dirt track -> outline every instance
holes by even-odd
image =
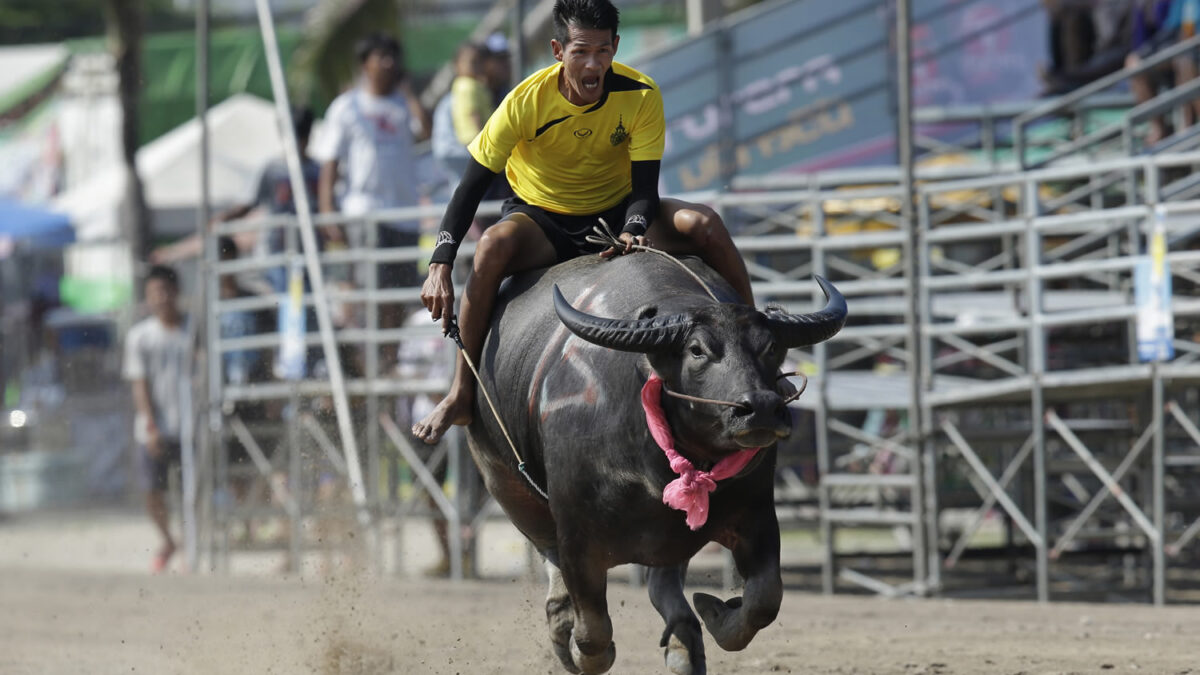
[[[543,588],[524,581],[469,582],[459,585],[398,580],[307,582],[243,577],[179,576],[154,577],[91,572],[47,571],[12,566],[0,568],[0,674],[115,673],[488,673],[520,675],[563,672],[549,653],[542,607]],[[1146,606],[1081,605],[951,601],[884,600],[861,597],[829,597],[787,593],[780,618],[740,654],[726,654],[708,641],[710,673],[1025,673],[1200,673],[1200,608],[1177,607],[1156,610]],[[662,625],[643,592],[614,581],[609,591],[619,656],[613,673],[665,673],[657,643]]]

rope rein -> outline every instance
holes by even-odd
[[[518,470],[528,483],[544,500],[549,501],[548,495],[527,472],[526,465],[498,411],[474,363],[463,344],[456,317],[451,317],[446,336],[454,341],[477,382],[478,388],[484,395],[484,399],[501,429],[518,463]],[[702,278],[677,258],[666,252],[647,245],[634,244],[631,249],[654,253],[662,256],[676,264],[695,280],[715,302],[720,302],[713,291]],[[586,242],[623,249],[625,245],[612,231],[603,218],[599,218],[600,225],[593,228],[596,235],[586,236]],[[726,401],[696,397],[671,391],[664,385],[661,391],[673,397],[693,402],[727,406],[737,408],[746,408],[744,404]],[[797,392],[784,399],[784,406],[797,400],[807,387],[808,379],[803,373],[793,372],[780,374],[777,379],[798,375],[804,379]]]
[[[462,341],[456,318],[452,317],[450,321],[450,329],[446,336],[454,340],[477,382],[479,388],[484,395],[485,400],[502,431],[518,463],[518,470],[534,490],[545,500],[549,500],[547,493],[536,483],[526,470],[526,463],[521,456],[493,402],[489,393],[482,380],[476,367],[466,349]]]
[[[720,302],[713,291],[701,277],[677,258],[666,252],[647,245],[634,244],[631,249],[654,253],[664,257],[677,265],[695,280],[715,302]],[[593,228],[595,235],[589,235],[584,238],[589,243],[622,249],[626,246],[611,229],[603,218],[598,218],[600,225]]]

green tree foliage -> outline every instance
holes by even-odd
[[[95,0],[4,0],[0,4],[0,44],[10,45],[58,42],[70,39],[101,36],[106,32],[104,3]],[[193,16],[176,12],[170,0],[139,0],[146,26],[150,30],[176,29],[190,27]]]
[[[371,32],[380,31],[399,37],[402,19],[401,3],[396,0],[321,0],[311,13],[305,29],[305,38],[296,53],[291,74],[296,100],[308,100],[315,96],[327,100],[331,99],[352,82],[358,67],[353,51],[356,41]]]

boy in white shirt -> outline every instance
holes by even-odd
[[[126,335],[123,375],[131,384],[136,413],[134,434],[140,450],[142,464],[148,484],[147,510],[162,539],[162,544],[152,561],[152,572],[163,572],[176,549],[169,527],[169,513],[166,499],[169,471],[179,461],[183,415],[191,413],[184,409],[190,380],[191,353],[184,317],[177,308],[179,285],[175,270],[164,266],[153,266],[144,281],[145,298],[152,315],[134,325]]]

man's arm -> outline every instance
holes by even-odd
[[[334,192],[339,173],[339,164],[337,159],[330,159],[321,165],[318,181],[318,204],[320,213],[330,213],[336,210],[334,202]],[[336,225],[325,225],[320,228],[328,241],[342,241],[344,237],[340,227]]]
[[[631,197],[622,231],[637,236],[643,236],[657,213],[659,204],[658,184],[661,161],[635,161],[631,163],[631,172],[632,184]]]
[[[414,130],[414,140],[419,142],[429,138],[432,126],[431,116],[421,103],[419,98],[413,90],[409,79],[405,78],[400,85],[401,92],[404,94],[409,113],[417,123],[418,128]]]
[[[479,204],[496,174],[485,167],[472,157],[446,209],[429,266],[428,278],[424,284],[421,295],[423,304],[431,313],[433,319],[442,321],[444,331],[449,330],[449,322],[453,315],[454,295],[451,273],[453,263],[462,240],[469,229]]]
[[[138,378],[131,381],[132,393],[135,409],[140,419],[146,420],[146,427],[147,449],[152,457],[157,457],[161,451],[158,428],[154,416],[150,398],[148,383],[145,378]]]
[[[660,200],[657,187],[661,162],[657,160],[651,161],[635,161],[631,163],[632,190],[623,226],[619,238],[625,245],[623,250],[613,247],[601,253],[602,257],[610,257],[618,253],[625,254],[632,252],[634,245],[646,245],[645,233],[658,212]]]

